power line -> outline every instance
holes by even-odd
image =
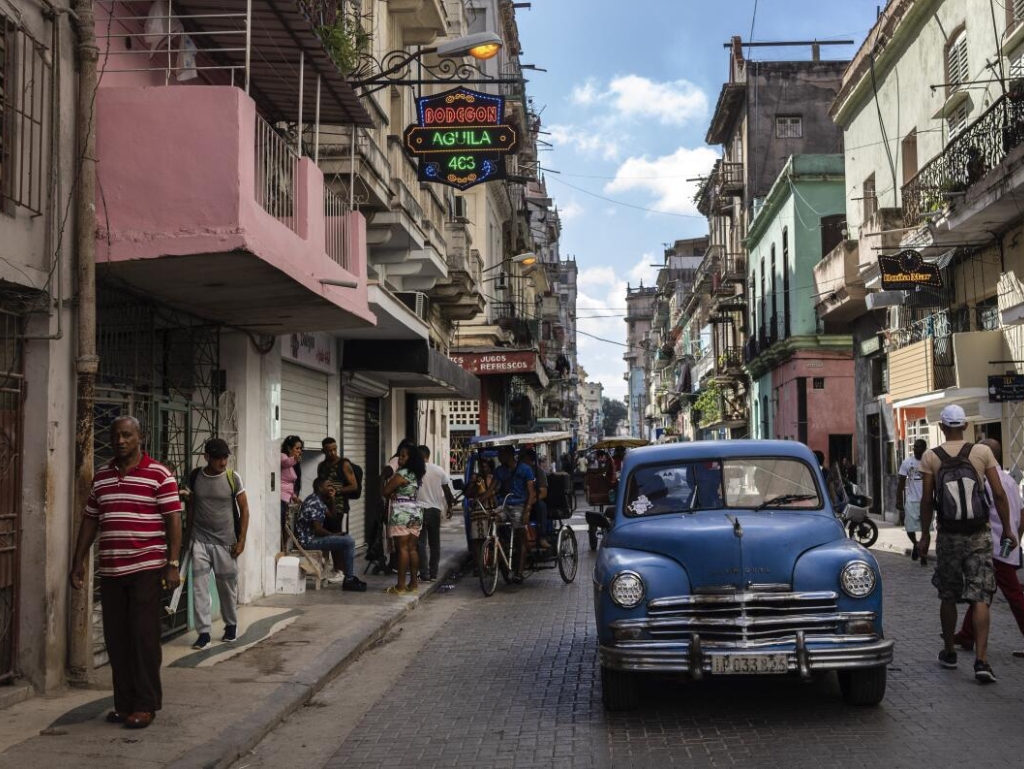
[[[580,192],[610,203],[646,212],[681,218],[706,220],[704,216],[693,214],[683,214],[658,210],[632,204],[612,199],[571,184],[560,178],[556,177],[551,177],[557,182]]]

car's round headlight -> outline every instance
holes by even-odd
[[[631,571],[626,571],[618,574],[611,580],[609,594],[615,604],[623,608],[633,608],[643,601],[645,594],[645,585],[639,574]]]
[[[851,597],[858,598],[866,597],[874,591],[876,584],[876,579],[874,571],[869,564],[863,561],[852,561],[843,568],[840,577],[841,586],[844,592]]]

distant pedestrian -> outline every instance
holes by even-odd
[[[301,461],[304,444],[300,436],[290,435],[285,438],[281,446],[281,465],[280,488],[281,514],[281,552],[287,551],[286,526],[289,505],[301,503]]]
[[[366,592],[366,584],[355,576],[354,556],[355,550],[355,541],[350,536],[329,531],[325,526],[333,502],[334,488],[327,479],[319,477],[313,483],[313,491],[303,502],[296,520],[295,535],[300,545],[306,550],[330,551],[335,573],[327,581],[332,584],[340,582],[344,591]]]
[[[241,477],[227,466],[230,450],[224,439],[214,438],[206,442],[204,457],[207,466],[193,471],[189,479],[193,605],[198,636],[192,649],[205,649],[211,642],[211,623],[212,601],[209,586],[209,574],[213,572],[225,627],[221,642],[234,642],[237,637],[237,558],[244,550],[249,519],[247,498]]]
[[[1002,522],[994,507],[990,505],[989,518],[992,534],[995,577],[996,583],[1006,599],[1020,631],[1024,636],[1024,591],[1017,575],[1017,570],[1021,568],[1021,551],[1018,546],[1007,556],[1002,556],[999,543],[1002,538]],[[1021,512],[1022,502],[1017,484],[1013,479],[1002,467],[1002,445],[994,439],[987,439],[981,442],[991,449],[999,465],[998,472],[1008,503],[1012,530],[1018,534],[1018,540],[1021,532]],[[974,644],[973,609],[969,607],[959,632],[955,636],[956,643],[967,650],[972,649]],[[1024,650],[1013,651],[1013,657],[1024,658]]]
[[[359,483],[350,461],[339,454],[337,441],[332,437],[325,437],[321,442],[324,458],[317,466],[317,477],[326,479],[333,488],[329,514],[325,522],[325,528],[332,533],[347,533],[347,516],[349,512],[349,499],[344,495],[356,492],[359,488]]]
[[[943,668],[956,668],[955,634],[958,602],[971,604],[975,646],[975,678],[980,683],[994,683],[996,678],[987,658],[990,617],[989,607],[995,590],[995,577],[992,556],[993,545],[989,527],[989,505],[984,495],[984,480],[988,481],[1003,534],[1016,548],[1018,537],[1010,522],[1008,501],[993,452],[985,445],[968,443],[963,436],[967,423],[963,408],[953,403],[943,409],[940,416],[940,427],[946,440],[940,447],[926,451],[921,460],[923,479],[921,510],[922,533],[918,548],[921,556],[928,556],[932,516],[937,513],[936,569],[932,579],[941,600],[940,614],[944,647],[937,657]]]
[[[927,566],[927,555],[920,556],[918,549],[917,536],[921,529],[921,501],[923,489],[922,473],[920,469],[921,461],[928,444],[921,438],[913,443],[913,456],[905,458],[898,471],[899,479],[897,489],[897,510],[900,514],[908,537],[913,545],[911,556],[912,560],[920,560],[921,566]]]
[[[438,577],[440,550],[441,513],[443,508],[447,518],[451,518],[451,508],[454,503],[454,497],[449,487],[449,477],[442,467],[429,461],[431,452],[427,446],[422,445],[417,448],[424,461],[425,470],[417,499],[422,511],[423,523],[418,539],[419,575],[422,582],[434,582]]]
[[[149,726],[162,706],[161,660],[162,581],[171,589],[180,584],[179,553],[181,542],[181,501],[174,475],[141,451],[141,428],[135,417],[117,417],[111,426],[110,439],[115,459],[96,471],[75,546],[70,577],[71,586],[77,590],[84,588],[86,560],[99,534],[98,563],[104,639],[113,679],[114,707],[105,720],[138,730]]]
[[[419,566],[418,539],[422,526],[422,511],[417,498],[425,472],[425,463],[415,444],[407,445],[403,442],[398,452],[397,461],[398,468],[387,481],[383,491],[384,495],[391,498],[388,526],[388,535],[392,538],[397,554],[397,584],[384,591],[392,595],[418,591],[419,585]],[[407,573],[409,581],[405,582]]]

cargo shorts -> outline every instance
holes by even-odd
[[[524,528],[524,505],[506,504],[502,509],[505,522],[510,523],[514,529],[520,529]]]
[[[971,533],[952,533],[939,531],[936,540],[936,556],[937,564],[932,580],[941,600],[968,603],[983,602],[990,605],[996,586],[993,562],[991,533],[989,528]]]

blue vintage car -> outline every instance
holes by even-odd
[[[593,578],[604,706],[614,711],[636,706],[640,676],[683,673],[697,679],[703,676],[793,674],[808,678],[817,673],[836,671],[843,696],[853,704],[875,705],[885,696],[887,664],[893,659],[893,642],[883,635],[881,575],[873,555],[848,537],[835,513],[815,458],[806,446],[792,441],[735,441],[680,443],[634,449],[625,459],[611,526],[599,549]]]

